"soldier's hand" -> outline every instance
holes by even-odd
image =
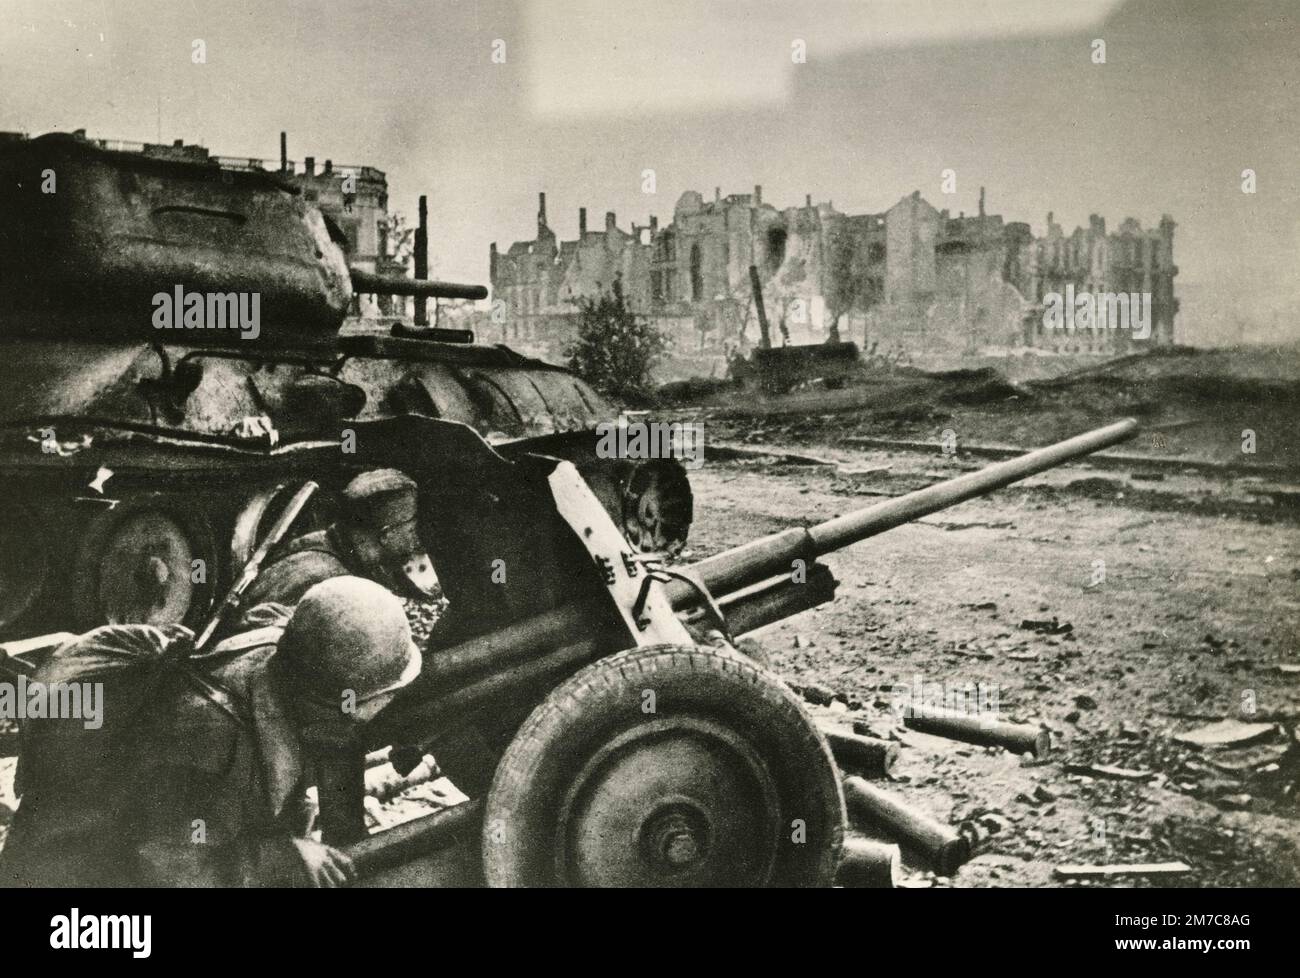
[[[310,839],[293,839],[294,844],[297,848],[311,886],[318,888],[331,888],[340,887],[355,877],[355,869],[351,859],[338,849]]]

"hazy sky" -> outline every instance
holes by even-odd
[[[776,206],[801,203],[806,192],[849,212],[880,211],[915,188],[938,207],[974,212],[980,184],[987,186],[989,210],[1042,229],[1049,209],[1069,230],[1097,211],[1113,226],[1130,214],[1149,226],[1167,211],[1179,222],[1175,248],[1184,335],[1195,341],[1266,329],[1300,340],[1300,186],[1295,155],[1300,144],[1300,3],[1282,0],[433,0],[206,2],[180,0],[0,0],[0,128],[37,132],[85,127],[92,136],[155,140],[185,138],[223,155],[276,157],[280,129],[289,131],[290,155],[376,165],[389,174],[392,205],[413,217],[418,193],[430,194],[432,260],[440,277],[486,280],[488,244],[532,237],[537,190],[547,190],[551,223],[563,237],[575,234],[578,206],[588,206],[595,226],[613,209],[624,228],[655,213],[666,223],[682,190],[749,192],[757,182]],[[938,186],[943,168],[957,171],[958,194],[945,197]],[[1258,193],[1241,193],[1241,170],[1258,172]],[[1107,64],[1090,62],[1092,38],[1106,40]],[[657,194],[642,193],[644,169],[655,169]],[[195,39],[206,44],[206,64],[192,63]],[[807,63],[792,63],[793,42],[806,45]],[[497,39],[505,42],[506,64],[491,61]]]

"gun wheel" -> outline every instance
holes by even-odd
[[[626,652],[591,665],[552,692],[522,726],[499,764],[486,804],[483,840],[484,870],[490,886],[830,886],[837,866],[844,825],[844,803],[831,753],[795,697],[776,678],[733,652],[660,645]]]

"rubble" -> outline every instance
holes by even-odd
[[[892,469],[892,465],[887,464],[873,466],[857,467],[838,465],[836,472],[836,477],[842,480],[853,482],[874,481],[877,476],[885,475]]]
[[[1223,809],[1233,811],[1242,811],[1249,810],[1252,806],[1253,800],[1251,795],[1242,793],[1220,796],[1215,802],[1217,806]]]
[[[1058,866],[1054,870],[1054,874],[1058,879],[1073,880],[1108,879],[1117,876],[1168,877],[1181,877],[1191,873],[1193,868],[1182,862],[1162,863],[1089,865],[1083,864],[1070,864]]]
[[[799,684],[791,684],[791,689],[810,703],[820,706],[827,707],[841,695],[823,685],[817,683]]]
[[[1226,719],[1219,722],[1207,725],[1185,733],[1175,735],[1174,739],[1180,743],[1199,748],[1241,746],[1257,742],[1273,735],[1277,729],[1270,723],[1248,723],[1231,719]]]
[[[1066,773],[1098,778],[1106,778],[1129,781],[1146,781],[1156,777],[1155,772],[1107,765],[1075,764],[1065,764]]]
[[[1023,630],[1028,630],[1047,635],[1062,635],[1073,631],[1073,625],[1067,622],[1062,624],[1055,616],[1048,620],[1023,619],[1018,627]]]

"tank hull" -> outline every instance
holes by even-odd
[[[646,549],[683,543],[691,513],[685,474],[646,474],[636,462],[596,457],[596,426],[617,417],[618,410],[572,373],[505,349],[353,335],[309,353],[130,343],[17,340],[0,341],[0,492],[10,505],[0,527],[6,555],[0,554],[0,637],[61,629],[85,629],[109,621],[198,621],[238,569],[293,488],[310,476],[326,489],[304,519],[304,528],[326,526],[333,515],[333,496],[358,470],[355,425],[418,414],[465,424],[506,454],[540,452],[577,463],[610,513],[636,538],[647,536],[639,525],[647,491],[672,496],[661,508],[673,510],[672,541],[645,539]]]

